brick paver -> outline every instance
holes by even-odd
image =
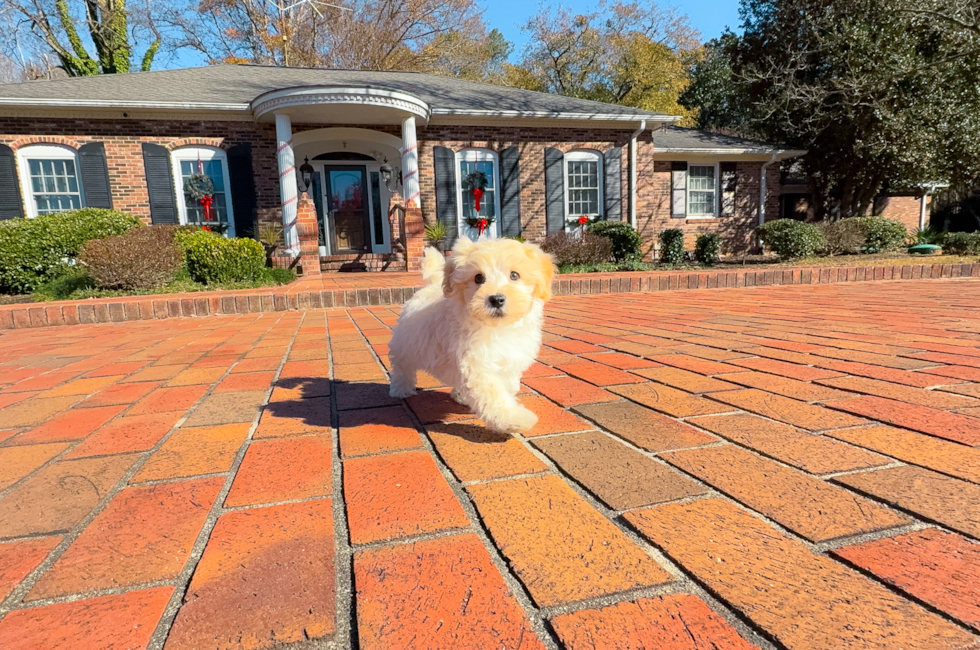
[[[420,394],[402,402],[387,395],[387,346],[399,307],[377,306],[187,318],[3,331],[0,335],[0,648],[295,648],[716,649],[970,649],[980,646],[980,518],[980,279],[769,287],[703,292],[621,293],[557,298],[547,306],[543,352],[525,376],[519,400],[540,418],[524,436],[492,434],[432,376],[419,376]]]

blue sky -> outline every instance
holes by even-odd
[[[700,31],[705,41],[720,35],[726,26],[735,30],[738,25],[738,0],[667,0],[661,1],[664,6],[674,5],[682,14],[687,15],[692,26]],[[501,31],[506,38],[515,44],[515,55],[519,53],[526,40],[520,28],[538,9],[538,4],[532,0],[484,0],[487,22]],[[561,0],[561,5],[577,12],[586,12],[596,6],[595,0]]]
[[[720,35],[726,26],[735,30],[738,25],[738,0],[666,0],[662,4],[676,6],[680,13],[687,15],[692,26],[699,30],[705,41]],[[507,39],[514,43],[515,49],[511,59],[516,61],[526,41],[525,35],[520,28],[537,10],[539,5],[532,0],[481,0],[486,8],[486,19],[490,26],[499,29]],[[205,64],[201,56],[193,52],[183,52],[168,61],[162,57],[157,61],[155,68],[165,68],[200,65]],[[596,5],[596,0],[560,0],[561,5],[577,12],[587,12]]]

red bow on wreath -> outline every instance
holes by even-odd
[[[207,221],[214,221],[213,217],[211,207],[214,200],[213,196],[208,196],[200,197],[199,201],[203,208],[205,219]]]
[[[490,222],[486,219],[479,219],[476,225],[478,232],[478,236],[482,236],[484,232],[488,227]],[[479,209],[479,199],[478,195],[476,199],[477,203],[477,209]],[[476,194],[476,191],[473,192]]]
[[[586,216],[580,216],[577,221],[580,226],[585,226],[589,221],[588,217]]]

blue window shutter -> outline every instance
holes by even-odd
[[[603,155],[604,179],[603,197],[604,201],[604,219],[610,221],[622,221],[622,178],[621,171],[622,147],[616,147],[606,151]]]
[[[433,150],[435,181],[436,215],[438,221],[446,226],[447,232],[446,244],[451,245],[458,236],[456,185],[456,161],[455,152],[450,148],[436,145]]]
[[[501,227],[503,236],[517,236],[521,235],[520,189],[520,151],[518,147],[514,146],[504,149],[500,154],[501,176]]]
[[[81,146],[78,150],[81,183],[84,194],[84,206],[91,208],[105,208],[112,209],[113,205],[104,144],[100,142],[93,142]]]
[[[688,164],[685,162],[671,162],[671,218],[686,218],[687,214],[687,188],[686,188]]]
[[[0,220],[5,219],[19,218],[24,216],[23,207],[17,171],[16,156],[14,152],[9,146],[0,144]]]
[[[152,224],[175,224],[179,223],[171,164],[170,152],[164,146],[148,143],[143,143],[142,148],[151,220]]]
[[[564,167],[564,156],[560,150],[553,148],[545,148],[545,187],[547,232],[555,232],[564,231],[565,227]]]

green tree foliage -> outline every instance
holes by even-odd
[[[671,114],[689,116],[689,112],[676,101],[687,85],[686,62],[698,45],[698,33],[688,26],[686,18],[652,3],[643,4],[618,1],[611,3],[600,3],[596,11],[585,14],[575,14],[561,7],[545,6],[522,28],[530,37],[519,64],[505,66],[505,83],[511,86],[624,105]]]
[[[980,50],[976,0],[741,0],[742,35],[726,34],[708,44],[692,71],[692,82],[680,102],[698,113],[700,127],[736,132],[810,151],[802,160],[819,216],[843,217],[867,214],[874,198],[883,189],[907,189],[929,180],[964,181],[980,174]]]
[[[70,76],[85,76],[101,74],[128,73],[134,68],[132,61],[134,44],[137,40],[137,29],[132,26],[126,0],[85,0],[71,3],[67,0],[1,0],[3,6],[11,15],[19,14],[25,18],[36,38],[57,57],[60,67]],[[151,42],[138,64],[141,71],[149,70],[162,41],[147,13],[143,12],[139,17],[139,32],[149,32]],[[89,42],[95,54],[89,52]]]

